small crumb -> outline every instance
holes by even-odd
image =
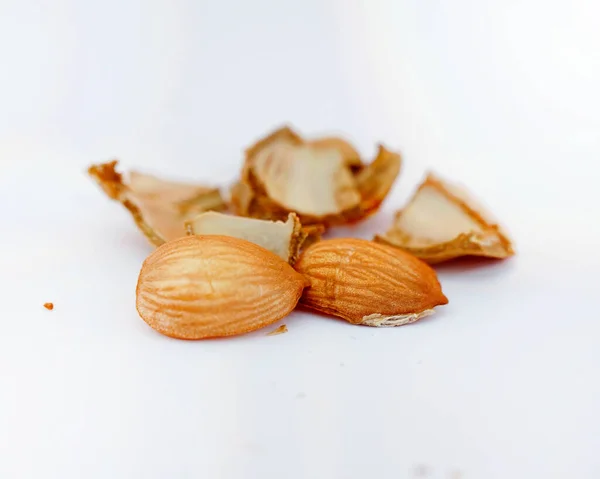
[[[48,302],[43,304],[44,308],[46,308],[48,310],[53,310],[54,308],[54,304],[52,302]]]
[[[302,392],[299,392],[296,396],[297,399],[302,399],[306,398],[306,394]]]
[[[267,336],[272,336],[282,334],[288,332],[288,329],[286,325],[284,324],[274,330],[268,333],[267,332]]]

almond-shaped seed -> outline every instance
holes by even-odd
[[[153,252],[144,262],[139,276],[136,293],[136,307],[141,317],[154,329],[167,336],[184,339],[198,339],[228,336],[246,333],[269,325],[283,318],[294,309],[306,284],[306,279],[279,257],[260,246],[238,238],[214,235],[210,236],[188,236],[166,243]]]
[[[330,239],[315,243],[306,250],[295,265],[296,270],[303,274],[310,282],[310,287],[305,290],[300,303],[309,309],[340,317],[352,323],[373,326],[397,326],[414,322],[432,313],[434,307],[447,304],[448,300],[442,292],[441,287],[434,270],[419,259],[403,251],[384,245],[360,239]]]

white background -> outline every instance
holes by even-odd
[[[600,233],[600,38],[598,1],[486,0],[317,0],[291,1],[103,0],[0,0],[0,211],[2,215],[0,266],[0,478],[392,478],[469,479],[600,478],[600,316],[597,303]],[[185,342],[164,338],[146,326],[134,310],[134,289],[141,262],[151,250],[122,208],[106,199],[83,171],[91,163],[118,157],[126,167],[224,185],[235,179],[244,146],[285,121],[307,134],[342,132],[369,158],[379,141],[404,153],[403,173],[380,215],[355,229],[337,233],[368,237],[384,229],[428,168],[464,183],[493,210],[515,237],[519,255],[503,263],[460,263],[437,268],[450,304],[419,324],[393,329],[359,328],[334,319],[294,313],[285,320],[289,333],[267,338],[264,331],[228,340]],[[56,303],[52,313],[41,307],[46,300]]]

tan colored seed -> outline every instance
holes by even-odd
[[[448,300],[443,293],[434,270],[422,261],[409,254],[391,247],[360,239],[349,238],[324,240],[309,247],[301,256],[294,267],[310,281],[310,287],[305,290],[300,303],[307,308],[340,317],[352,323],[373,326],[396,326],[414,322],[432,313],[434,307],[447,304]]]
[[[136,306],[140,315],[151,327],[168,336],[185,339],[198,339],[243,334],[269,325],[283,318],[295,308],[307,281],[287,263],[274,254],[255,244],[233,237],[212,235],[208,236],[189,236],[166,243],[151,254],[144,263],[140,273],[136,292],[137,298]]]

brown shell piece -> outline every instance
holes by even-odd
[[[404,251],[370,241],[353,238],[339,238],[321,241],[306,249],[294,267],[308,279],[310,286],[302,293],[301,304],[306,308],[340,317],[354,324],[382,327],[409,324],[433,313],[433,308],[437,306],[447,304],[448,300],[442,292],[441,287],[434,270],[422,261]]]
[[[339,138],[329,137],[311,140],[305,140],[287,126],[276,131],[247,149],[241,179],[231,190],[233,208],[239,215],[267,219],[286,219],[288,212],[296,212],[303,225],[321,225],[325,228],[329,226],[352,223],[363,219],[376,211],[391,188],[399,172],[401,161],[399,154],[391,152],[380,146],[376,159],[368,165],[362,163],[356,150],[347,142]]]
[[[379,207],[391,189],[396,178],[400,170],[400,159],[399,155],[386,149],[383,145],[379,145],[378,153],[374,161],[358,173],[356,177],[357,186],[360,192],[362,198],[361,205],[361,210],[370,214],[375,212]]]
[[[463,189],[429,174],[405,208],[397,213],[394,223],[387,233],[375,237],[375,241],[401,248],[431,264],[440,262],[463,256],[481,256],[495,258],[507,258],[515,253],[510,240],[493,218]]]
[[[312,224],[314,225],[303,226],[303,232],[307,235],[302,245],[302,248],[306,248],[315,243],[321,240],[321,236],[326,231],[324,225],[318,224]]]
[[[229,215],[216,212],[204,212],[186,223],[186,227],[189,234],[198,235],[222,235],[236,237],[256,244],[270,251],[291,264],[297,259],[300,249],[307,235],[295,214],[290,213],[286,222],[255,219]]]
[[[162,180],[154,176],[133,171],[129,173],[128,182],[116,169],[118,162],[115,160],[107,163],[89,166],[88,172],[96,181],[107,195],[112,199],[120,202],[128,209],[138,227],[153,245],[158,246],[167,241],[180,237],[185,236],[186,232],[184,224],[186,220],[190,219],[202,212],[212,210],[224,210],[227,206],[217,188],[213,188],[185,183]]]

